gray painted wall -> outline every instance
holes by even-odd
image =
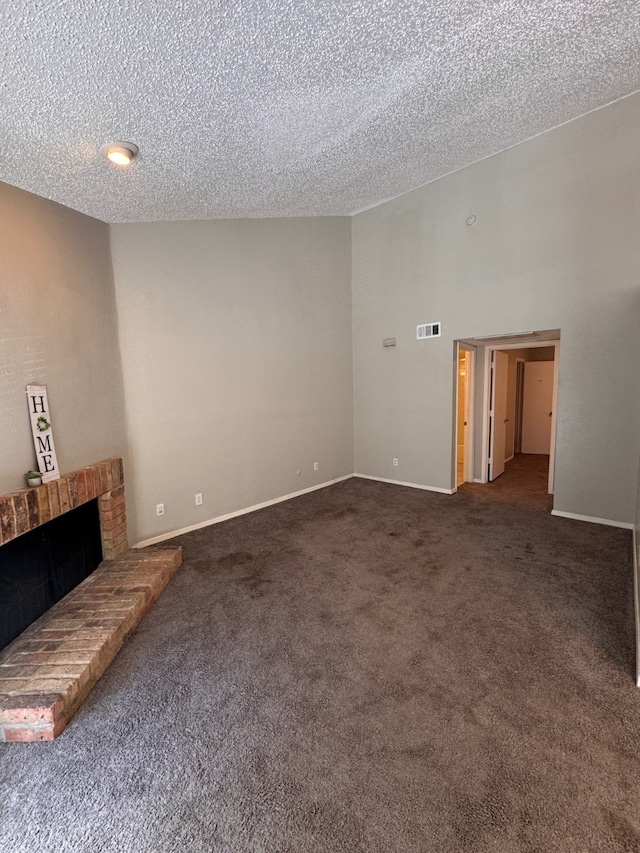
[[[355,400],[355,471],[445,489],[452,487],[452,408],[454,373],[454,339],[561,328],[555,509],[629,524],[634,522],[637,484],[636,469],[640,435],[637,368],[640,352],[640,170],[637,141],[640,124],[640,96],[633,96],[353,218],[352,226]],[[444,336],[430,341],[416,342],[415,325],[441,320]],[[384,350],[382,338],[396,336],[397,347]],[[464,224],[470,213],[478,217],[475,227]],[[392,457],[399,458],[399,467],[392,468]]]
[[[128,507],[133,539],[142,540],[246,508],[353,472],[353,408],[350,275],[350,221],[347,217],[286,220],[248,220],[112,225],[112,242],[133,476],[128,487]],[[157,503],[165,503],[165,515],[159,519],[154,512]],[[193,505],[196,491],[204,494],[203,506]]]
[[[634,596],[636,653],[636,684],[640,688],[640,603],[639,599],[640,587],[640,579],[639,575],[640,571],[640,467],[639,465],[638,476],[638,483],[636,503],[634,546]]]
[[[639,469],[638,478],[637,498],[636,503],[636,515],[635,519],[636,531],[638,535],[637,539],[639,563],[640,565],[640,471]]]
[[[31,383],[47,385],[58,460],[62,471],[69,471],[113,455],[125,455],[126,431],[108,225],[6,184],[0,186],[0,494],[24,487],[24,472],[36,465],[24,388]]]
[[[640,570],[640,466],[639,466],[637,486],[636,507],[635,523],[636,537],[636,554],[638,566]],[[640,636],[638,640],[640,644]]]

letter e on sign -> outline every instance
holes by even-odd
[[[43,483],[60,477],[52,432],[51,421],[48,404],[46,386],[27,386],[27,397],[34,444],[39,470],[42,475]]]

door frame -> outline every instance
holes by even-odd
[[[464,434],[464,445],[465,449],[464,468],[465,482],[474,482],[475,458],[475,394],[476,347],[458,340],[455,347],[454,415],[453,424],[453,491],[457,490],[457,473],[458,451],[457,434],[458,410],[460,405],[458,376],[459,366],[459,352],[463,350],[467,354],[466,399],[466,406],[465,419],[467,423]]]
[[[515,399],[514,434],[513,455],[506,461],[511,461],[517,452],[521,452],[522,409],[524,384],[524,366],[522,371],[519,370],[520,365],[525,365],[527,361],[519,356],[516,360],[516,388]],[[520,428],[520,443],[518,446],[518,425]],[[522,380],[521,384],[519,381],[520,376]]]
[[[487,460],[487,465],[486,472],[487,482],[491,482],[498,477],[490,478],[490,468],[494,467],[495,463],[495,458],[496,436],[498,419],[496,419],[496,404],[498,396],[497,385],[496,380],[498,373],[497,365],[498,359],[493,357],[499,353],[505,357],[506,361],[506,370],[507,386],[504,390],[504,397],[505,409],[508,399],[508,355],[497,348],[491,350],[489,357],[489,398],[488,421]],[[497,476],[503,474],[507,460],[503,445],[503,467],[501,472]],[[489,453],[489,446],[491,446],[491,456]],[[508,421],[508,417],[504,422],[503,426]]]
[[[554,347],[553,403],[552,413],[549,464],[548,493],[553,495],[554,491],[558,392],[560,340],[552,340],[548,341],[531,341],[489,345],[485,345],[482,429],[482,463],[480,483],[488,483],[488,454],[490,407],[491,354],[495,351],[549,347]]]

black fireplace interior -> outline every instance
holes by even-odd
[[[95,570],[102,559],[98,505],[96,499],[66,513],[5,545],[0,547],[0,650],[7,645],[33,622]]]

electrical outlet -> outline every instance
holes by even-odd
[[[195,506],[199,506],[203,504],[203,494],[201,493],[196,493],[195,496]]]
[[[319,469],[319,464],[318,462],[314,462],[313,467],[314,471],[318,471]]]
[[[163,516],[165,511],[164,508],[164,503],[160,503],[156,505],[156,515],[159,516]]]
[[[394,457],[392,461],[393,466],[396,467],[398,466],[398,458]]]

